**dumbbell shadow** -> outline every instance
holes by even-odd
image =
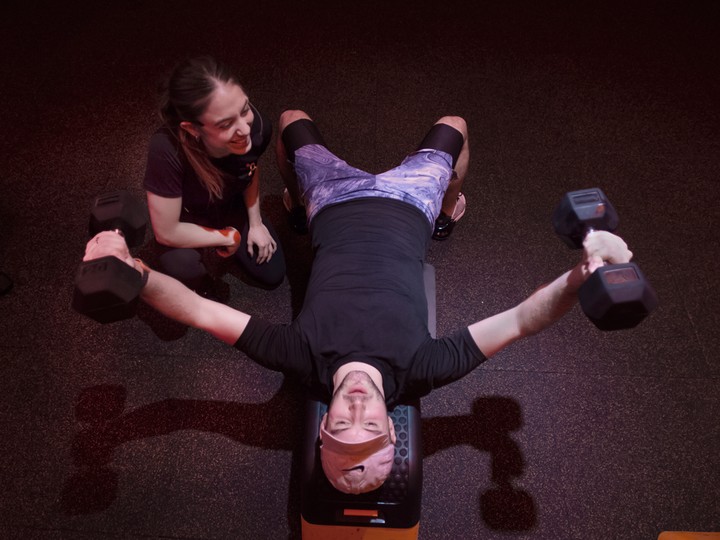
[[[471,415],[425,418],[422,422],[423,453],[425,457],[447,448],[462,445],[469,445],[481,451],[489,453],[491,458],[491,480],[495,485],[481,494],[479,498],[479,505],[482,517],[489,528],[500,531],[529,531],[535,526],[537,519],[535,504],[530,494],[513,486],[513,479],[522,476],[524,469],[524,460],[519,446],[511,437],[511,433],[522,427],[522,415],[519,403],[511,398],[501,397],[476,398]]]
[[[188,430],[218,433],[243,444],[267,449],[294,450],[302,423],[292,412],[302,410],[298,405],[302,398],[291,386],[284,383],[277,393],[265,403],[253,404],[199,400],[166,399],[125,412],[127,389],[118,385],[99,385],[85,389],[79,395],[75,411],[76,420],[83,426],[72,442],[72,459],[77,471],[65,483],[60,497],[61,509],[70,516],[101,512],[110,507],[117,497],[119,475],[112,467],[113,452],[124,444],[137,440]],[[491,479],[495,485],[480,496],[480,511],[489,528],[506,531],[526,531],[532,529],[536,521],[535,505],[530,494],[512,487],[513,479],[523,474],[524,462],[520,449],[509,434],[522,426],[522,420],[519,404],[508,397],[477,398],[471,415],[422,419],[423,446],[425,457],[451,446],[468,445],[491,454],[492,462]],[[271,428],[263,429],[271,416],[274,422]]]
[[[85,389],[79,395],[75,410],[76,420],[83,426],[72,442],[72,459],[77,471],[64,484],[60,500],[62,510],[69,515],[97,513],[109,508],[116,499],[118,490],[118,474],[112,467],[113,452],[119,447],[132,441],[188,430],[217,433],[243,444],[268,449],[292,451],[300,436],[298,429],[302,422],[292,413],[301,409],[298,404],[301,398],[289,385],[283,384],[277,393],[264,403],[252,404],[219,401],[168,399],[145,405],[130,411],[125,411],[127,389],[118,385],[99,385]]]

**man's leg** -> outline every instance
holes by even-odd
[[[279,141],[277,149],[278,162],[284,178],[288,186],[288,199],[290,199],[290,189],[294,190],[297,203],[305,205],[294,207],[307,213],[307,223],[312,222],[313,217],[326,206],[337,204],[363,196],[373,188],[375,176],[351,166],[328,149],[317,127],[307,114],[301,111],[286,111],[281,115]]]
[[[283,136],[286,127],[293,122],[300,120],[312,120],[305,112],[297,110],[287,110],[280,115],[279,126],[280,136],[277,137],[276,150],[277,163],[284,183],[288,191],[293,207],[302,206],[304,205],[300,195],[295,171],[290,161]]]
[[[455,116],[448,116],[440,119],[435,125],[442,124],[450,126],[460,132],[463,137],[463,144],[458,156],[454,158],[454,169],[455,173],[451,179],[443,200],[441,211],[447,216],[452,216],[454,212],[461,190],[462,185],[467,173],[469,161],[469,151],[467,127],[465,120],[463,118]]]
[[[466,202],[461,190],[468,169],[469,159],[469,150],[467,126],[463,118],[456,116],[446,116],[441,118],[436,122],[418,147],[419,150],[430,148],[443,151],[449,154],[453,160],[453,174],[443,197],[440,214],[435,223],[433,238],[437,240],[444,240],[450,235],[455,224],[464,213]]]
[[[284,196],[284,204],[289,213],[290,226],[298,233],[307,233],[307,219],[304,202],[301,195],[295,170],[293,165],[294,161],[294,152],[304,144],[325,144],[319,132],[312,122],[311,118],[305,112],[298,110],[286,110],[281,114],[279,122],[279,134],[276,144],[276,155],[278,167],[286,189]],[[292,137],[286,136],[285,130],[291,123],[301,121],[305,124],[301,130],[295,126]]]

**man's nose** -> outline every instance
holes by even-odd
[[[363,400],[359,399],[353,399],[350,404],[349,407],[351,411],[356,412],[364,409],[365,407],[365,403]]]

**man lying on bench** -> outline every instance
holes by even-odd
[[[374,175],[351,167],[328,150],[312,120],[302,111],[287,111],[281,116],[277,155],[284,178],[297,178],[297,186],[289,185],[287,205],[295,217],[305,211],[315,256],[302,311],[291,324],[271,324],[219,303],[202,298],[171,278],[151,269],[131,257],[121,235],[103,231],[88,243],[84,260],[113,255],[133,266],[148,279],[140,297],[168,317],[204,330],[233,345],[264,367],[282,372],[329,399],[328,413],[321,419],[321,464],[332,486],[345,493],[363,493],[380,487],[392,468],[394,429],[386,411],[402,400],[418,398],[460,378],[515,340],[537,333],[562,317],[576,303],[578,288],[602,262],[625,263],[633,256],[621,238],[606,232],[591,233],[585,241],[582,261],[515,307],[439,339],[430,337],[422,268],[430,238],[445,239],[466,208],[460,189],[469,161],[467,126],[461,117],[442,117],[430,130],[417,149],[393,170]]]

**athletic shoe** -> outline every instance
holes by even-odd
[[[308,232],[306,211],[304,206],[293,206],[293,203],[286,187],[283,192],[283,204],[289,215],[289,223],[292,229],[300,234],[304,234]]]
[[[440,214],[436,220],[432,238],[436,240],[446,240],[452,232],[456,223],[463,217],[466,209],[466,200],[463,193],[459,193],[452,216],[449,216],[441,211]]]

